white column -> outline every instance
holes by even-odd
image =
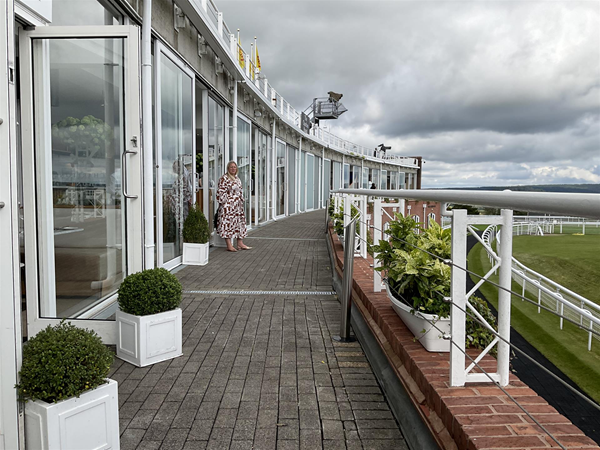
[[[230,124],[233,130],[232,135],[232,159],[237,162],[237,132],[238,110],[238,83],[236,79],[234,82],[233,114],[232,119],[234,124]],[[226,132],[226,137],[228,136],[228,132]]]
[[[275,130],[275,120],[273,120],[272,129],[272,141],[271,158],[272,162],[271,167],[272,178],[270,183],[271,189],[272,204],[271,207],[271,218],[274,219],[275,218],[277,191],[277,179],[276,175],[277,159],[276,139]]]
[[[498,344],[498,373],[500,377],[500,386],[506,386],[509,382],[510,348],[508,343],[510,338],[511,288],[512,237],[512,225],[513,211],[503,209],[501,213],[502,217],[502,229],[499,256],[501,260],[501,265],[499,271],[499,284],[503,289],[499,289],[498,294],[498,334],[507,341],[500,340]]]
[[[367,258],[367,224],[366,220],[367,216],[367,196],[361,196],[361,200],[360,204],[361,208],[360,228],[361,246],[361,257],[365,259]]]
[[[452,210],[452,257],[451,294],[452,303],[451,310],[451,337],[452,341],[450,349],[450,386],[464,386],[466,378],[465,363],[465,326],[466,316],[464,310],[466,310],[466,272],[456,267],[466,268],[467,214],[467,210]]]
[[[381,199],[377,197],[374,199],[373,212],[373,240],[375,245],[379,245],[379,242],[382,238],[382,216]],[[381,292],[382,288],[381,279],[381,272],[374,271],[374,292]],[[377,257],[379,253],[374,253],[374,269],[378,267]]]

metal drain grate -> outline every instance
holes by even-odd
[[[233,295],[334,295],[337,293],[334,291],[276,291],[232,290],[223,291],[219,290],[187,290],[189,291],[182,291],[187,294],[210,294]]]

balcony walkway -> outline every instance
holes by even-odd
[[[333,341],[331,336],[339,333],[340,306],[332,290],[331,266],[326,244],[324,210],[284,219],[254,230],[245,242],[254,249],[232,253],[219,248],[211,252],[209,264],[203,267],[188,266],[177,272],[184,288],[183,309],[183,357],[141,369],[117,360],[110,377],[119,382],[120,423],[122,449],[317,449],[407,449],[402,436],[359,343],[343,344]]]

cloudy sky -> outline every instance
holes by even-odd
[[[342,101],[349,111],[336,121],[329,121],[332,133],[370,148],[382,143],[392,146],[392,153],[409,156],[422,155],[425,160],[423,187],[479,186],[552,183],[600,183],[600,1],[550,1],[484,0],[470,1],[284,0],[258,1],[216,0],[231,31],[239,28],[242,44],[248,53],[253,36],[257,36],[263,72],[277,91],[298,110],[304,110],[316,96],[325,96],[331,90],[345,94]]]

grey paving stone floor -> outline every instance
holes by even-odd
[[[254,230],[245,242],[254,249],[233,253],[214,248],[207,267],[188,266],[177,272],[184,288],[183,308],[183,356],[142,369],[116,359],[111,375],[119,384],[121,449],[403,449],[407,447],[359,343],[338,343],[330,337],[339,333],[340,306],[334,295],[313,293],[332,291],[331,269],[325,241],[324,212],[318,211],[285,219]],[[287,294],[206,294],[192,291],[291,291]]]

